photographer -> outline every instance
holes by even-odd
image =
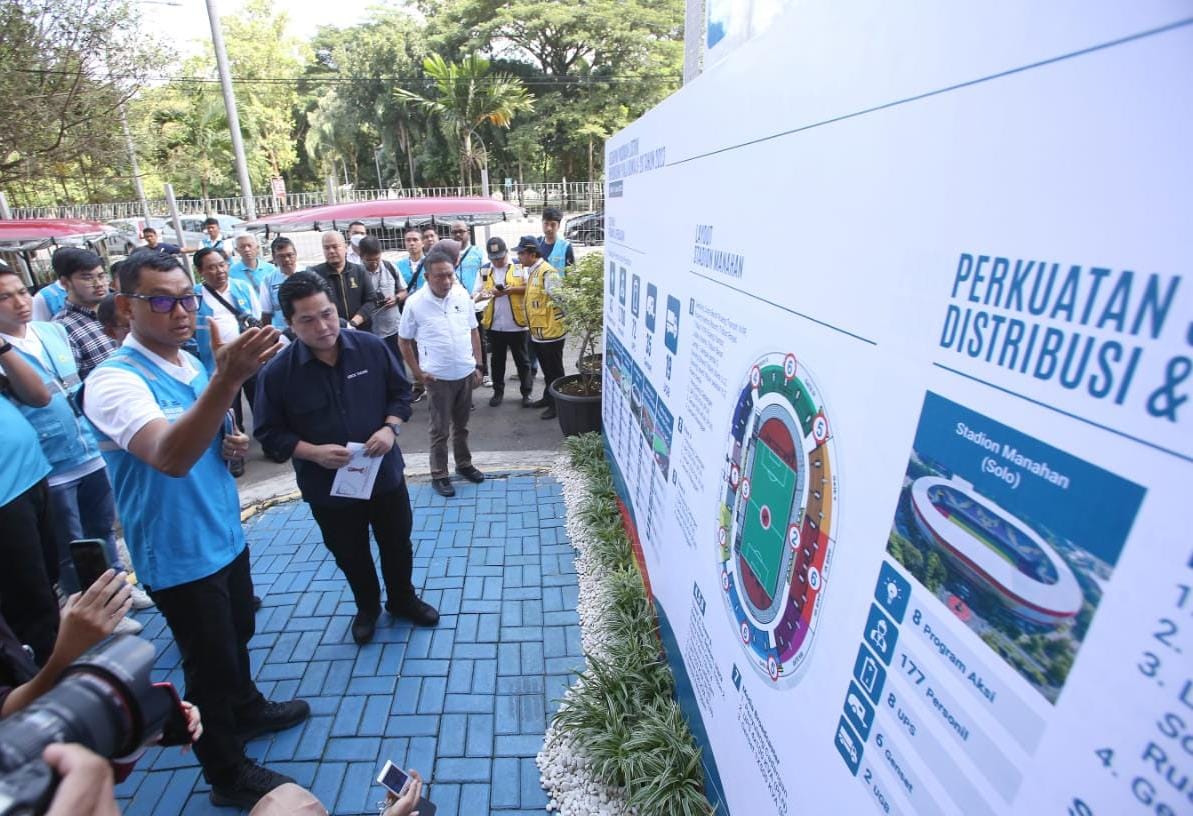
[[[382,246],[376,238],[369,236],[360,241],[358,249],[363,267],[374,292],[374,300],[377,310],[373,315],[371,329],[373,333],[382,339],[398,360],[400,367],[402,362],[397,333],[401,315],[400,310],[408,294],[406,284],[393,264],[382,259]]]

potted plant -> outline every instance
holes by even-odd
[[[569,333],[580,338],[580,355],[576,365],[579,373],[556,379],[550,387],[555,403],[561,429],[567,437],[601,429],[602,357],[600,350],[603,342],[604,292],[604,261],[603,252],[586,253],[563,279],[558,296],[564,311],[564,321]]]

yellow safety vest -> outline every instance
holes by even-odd
[[[527,327],[527,318],[525,304],[525,292],[510,294],[506,296],[509,301],[514,322],[519,326]],[[492,273],[492,263],[486,263],[479,269],[482,280],[481,291],[495,291],[495,284]],[[486,330],[492,327],[496,298],[490,298],[481,316],[481,324]],[[514,276],[514,272],[520,268],[515,261],[506,267],[505,287],[510,288],[510,283]]]
[[[557,340],[566,334],[566,328],[563,322],[564,310],[547,294],[546,281],[548,275],[559,275],[558,271],[544,260],[540,260],[537,264],[529,269],[525,299],[527,320],[532,340],[549,341]]]

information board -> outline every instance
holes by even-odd
[[[723,812],[738,814],[1160,814],[1193,812],[1193,399],[1193,16],[1188,2],[1097,3],[897,4],[806,1],[607,143],[605,433],[623,510],[654,599],[686,712],[704,751],[710,796]]]

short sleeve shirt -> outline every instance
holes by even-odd
[[[476,363],[472,348],[471,333],[477,326],[476,313],[469,295],[459,283],[455,283],[444,298],[435,297],[429,286],[419,290],[407,300],[398,331],[400,338],[417,341],[420,367],[437,378],[448,380],[459,380],[471,375],[475,371]]]

